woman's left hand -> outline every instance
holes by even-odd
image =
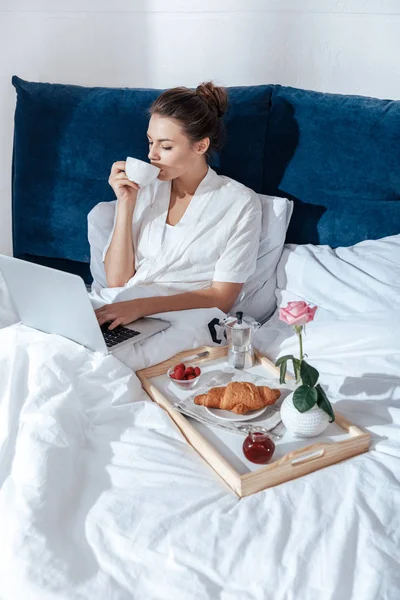
[[[94,310],[100,326],[107,322],[112,321],[108,329],[112,330],[119,325],[125,325],[134,321],[144,316],[140,298],[135,300],[124,301],[106,305],[96,310]]]

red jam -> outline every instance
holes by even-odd
[[[271,438],[267,434],[260,432],[250,432],[244,441],[243,446],[243,452],[246,458],[251,462],[259,464],[266,464],[272,457],[275,449],[275,445]]]

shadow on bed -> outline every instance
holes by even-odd
[[[351,421],[354,414],[354,422],[363,428],[378,426],[389,426],[393,424],[393,419],[389,410],[398,401],[395,397],[395,393],[398,393],[399,379],[400,378],[380,373],[368,373],[360,377],[346,377],[339,390],[340,394],[350,397],[362,394],[371,397],[371,399],[347,400],[340,400],[335,403],[335,408],[344,415]],[[379,441],[390,439],[388,437],[372,433],[372,440]]]

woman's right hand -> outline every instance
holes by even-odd
[[[136,200],[138,191],[140,189],[139,185],[128,179],[125,170],[125,161],[117,161],[112,166],[108,182],[112,188],[118,200],[130,204],[134,204]]]

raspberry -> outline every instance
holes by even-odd
[[[185,375],[185,372],[183,368],[179,368],[174,371],[176,381],[177,380],[183,380]]]

